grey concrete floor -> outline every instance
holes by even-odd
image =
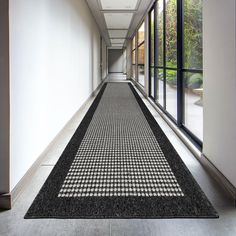
[[[142,98],[158,122],[197,181],[220,215],[219,219],[141,219],[97,219],[93,220],[89,219],[31,219],[25,220],[23,217],[29,207],[54,166],[63,150],[94,99],[90,100],[87,105],[73,120],[64,133],[57,142],[46,155],[42,164],[26,187],[18,198],[12,210],[0,212],[0,236],[11,235],[29,236],[46,235],[65,235],[67,236],[72,235],[107,236],[105,235],[120,236],[154,236],[185,235],[190,236],[194,235],[199,236],[203,235],[216,236],[232,236],[236,235],[236,209],[233,204],[233,202],[207,173],[196,159],[170,128],[152,107],[144,97]]]

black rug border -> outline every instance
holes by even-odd
[[[190,172],[183,162],[166,136],[130,82],[128,84],[149,124],[167,160],[175,174],[176,178],[180,185],[184,193],[188,195],[187,197],[169,197],[168,200],[163,197],[95,197],[67,198],[63,199],[57,197],[64,180],[76,154],[99,103],[108,83],[105,83],[74,134],[61,156],[24,217],[26,219],[50,218],[63,219],[103,219],[107,218],[122,219],[133,219],[137,218],[144,219],[155,219],[200,218],[218,218],[219,216]],[[189,210],[188,214],[183,213],[183,207]],[[157,213],[154,209],[159,209],[162,213]],[[173,210],[173,205],[176,208]],[[78,210],[80,213],[78,216]]]

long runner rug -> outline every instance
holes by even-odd
[[[106,83],[101,90],[81,123],[31,206],[24,218],[217,218],[218,215],[165,135],[133,87],[130,83]]]

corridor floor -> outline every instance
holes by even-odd
[[[228,198],[209,175],[205,171],[199,163],[186,147],[182,143],[174,133],[166,124],[144,97],[140,94],[143,100],[185,163],[201,187],[220,215],[220,219],[190,219],[152,220],[134,219],[130,220],[124,219],[116,220],[112,219],[96,220],[67,220],[46,219],[28,220],[23,219],[25,213],[53,168],[73,133],[94,99],[90,100],[84,109],[77,114],[71,122],[58,141],[45,156],[45,159],[27,187],[24,190],[17,200],[11,211],[4,211],[0,212],[0,235],[103,235],[143,235],[141,236],[150,235],[236,235],[236,210],[233,205],[232,200]]]

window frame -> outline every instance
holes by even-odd
[[[184,68],[184,0],[176,0],[177,14],[177,68],[167,67],[166,64],[166,0],[163,0],[163,62],[163,66],[158,66],[158,44],[157,37],[158,39],[157,28],[157,13],[158,1],[161,0],[156,0],[149,12],[149,21],[148,25],[149,29],[149,41],[148,39],[149,47],[149,80],[149,88],[148,95],[155,103],[167,116],[171,121],[175,123],[196,146],[201,150],[203,142],[185,126],[185,102],[184,79],[184,73],[198,73],[203,74],[203,69]],[[177,72],[177,120],[167,111],[166,106],[166,70],[173,70]],[[159,69],[163,70],[163,107],[157,100],[157,70]],[[151,44],[151,16],[153,9],[154,11],[154,52],[151,52],[152,49]],[[154,98],[152,95],[152,71],[154,68]],[[154,67],[151,63],[151,55],[154,54]]]
[[[131,64],[132,66],[132,77],[135,81],[136,77],[136,73],[137,75],[136,71],[137,57],[136,42],[136,33],[132,39],[131,54],[132,59],[131,57],[132,62]],[[135,56],[135,63],[133,63],[133,53]],[[133,72],[134,70],[134,74],[133,76]],[[133,44],[134,42],[134,46]]]

